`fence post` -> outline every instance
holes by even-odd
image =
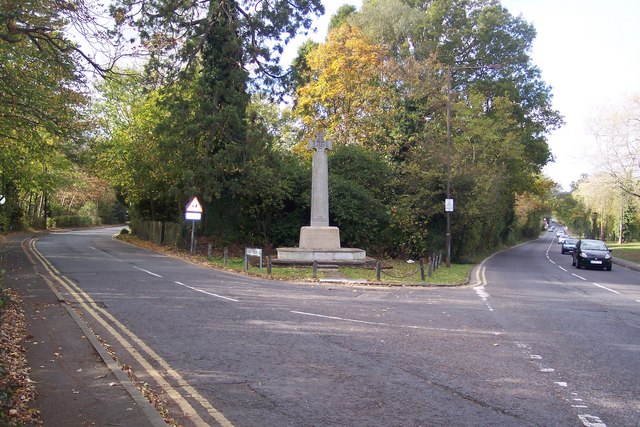
[[[428,259],[428,277],[431,277],[433,272],[433,258],[430,256]]]
[[[316,279],[317,279],[317,262],[315,259],[313,262],[312,270],[313,274],[313,278]]]
[[[212,244],[210,243],[208,243],[207,252],[207,257],[210,258],[212,257]]]
[[[271,275],[272,273],[272,267],[271,256],[270,254],[267,258],[267,271],[268,275]]]
[[[227,263],[228,253],[228,249],[229,248],[225,247],[223,249],[223,258],[224,258],[223,262],[223,266],[225,266],[226,268]]]
[[[376,263],[376,281],[380,282],[381,278],[381,264],[379,260]]]
[[[420,271],[421,279],[424,283],[425,279],[424,262],[421,258],[420,263]]]
[[[244,262],[244,271],[248,271],[248,257],[246,252],[246,248],[245,247]]]

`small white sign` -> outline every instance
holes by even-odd
[[[201,220],[202,214],[200,213],[194,212],[190,212],[188,210],[185,214],[185,219],[188,220]]]
[[[453,212],[454,210],[454,200],[452,199],[445,199],[445,212]]]
[[[252,256],[262,257],[262,249],[258,248],[246,248],[245,251],[246,251],[246,255],[251,256]]]
[[[0,195],[0,205],[3,205],[6,201],[6,197],[4,195]]]

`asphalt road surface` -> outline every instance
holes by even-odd
[[[613,266],[613,272],[574,269],[569,255],[562,255],[551,232],[537,240],[496,254],[475,269],[469,286],[453,288],[373,287],[267,281],[204,268],[114,240],[111,236],[120,229],[98,229],[41,235],[29,246],[47,267],[59,292],[82,312],[83,319],[137,375],[165,399],[171,414],[181,425],[274,426],[634,426],[640,425],[640,273]]]

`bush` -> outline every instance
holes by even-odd
[[[59,227],[86,227],[100,224],[95,224],[93,218],[89,216],[75,215],[61,215],[53,218],[54,224]]]

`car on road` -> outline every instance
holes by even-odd
[[[567,237],[562,243],[561,249],[561,253],[564,254],[572,254],[576,247],[578,240],[579,239]]]
[[[611,272],[612,266],[612,260],[611,251],[603,241],[592,239],[579,239],[572,256],[572,265],[579,269],[583,267],[591,267],[605,269]]]
[[[565,234],[558,236],[558,244],[560,244],[564,243],[565,240],[569,238],[569,235]]]

